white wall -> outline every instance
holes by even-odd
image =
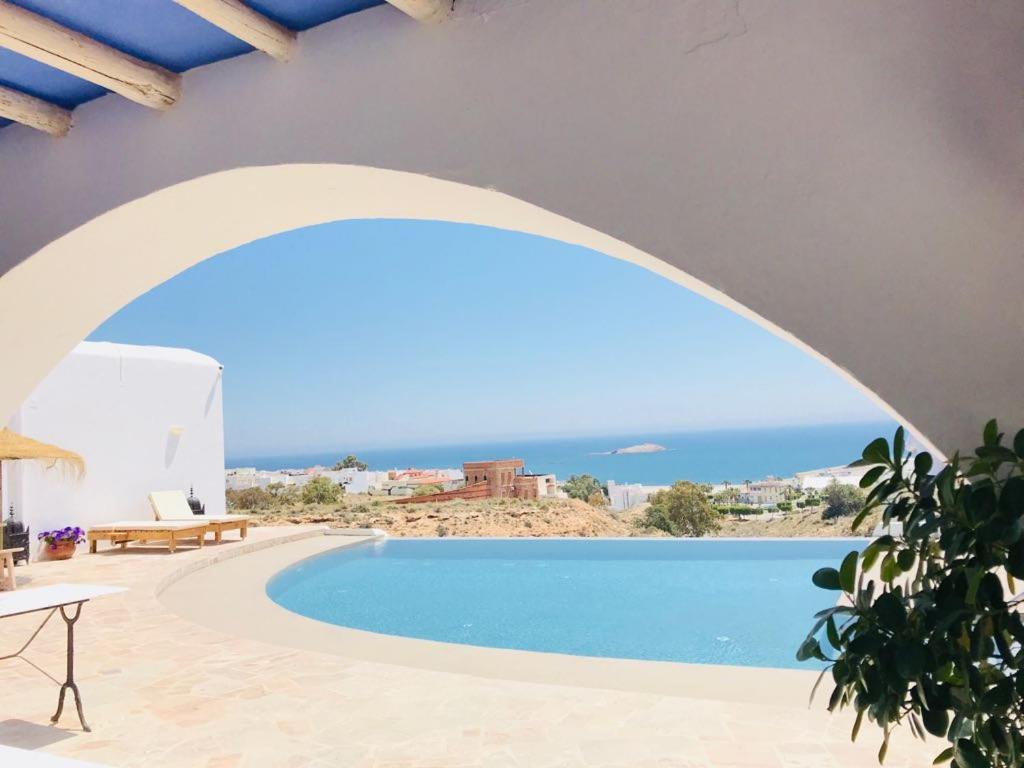
[[[633,483],[627,484],[619,484],[610,480],[607,484],[610,505],[612,509],[620,511],[645,503],[649,500],[650,496],[662,490],[667,490],[671,486],[663,486],[645,485]]]
[[[258,53],[188,72],[181,103],[161,114],[110,95],[78,108],[71,135],[59,141],[15,125],[0,132],[0,179],[18,180],[0,185],[0,282],[0,327],[10,329],[0,386],[1,419],[72,344],[121,305],[192,263],[277,228],[359,215],[365,201],[382,204],[372,214],[490,221],[483,208],[417,189],[414,195],[336,180],[308,193],[332,198],[328,207],[275,179],[254,187],[245,175],[238,190],[202,189],[219,171],[290,164],[344,164],[398,170],[498,191],[609,236],[659,260],[667,275],[678,269],[730,297],[834,361],[945,450],[974,446],[982,422],[999,415],[1010,429],[1024,422],[1024,315],[1015,311],[1024,292],[1021,245],[1024,240],[1024,69],[1019,48],[1024,6],[1019,0],[966,3],[961,0],[557,0],[461,0],[450,23],[419,26],[388,7],[372,8],[302,34],[295,59],[284,65]],[[507,226],[552,235],[528,211]],[[54,322],[24,325],[22,318],[45,301]],[[112,226],[83,240],[74,235],[107,216]],[[65,250],[31,274],[22,268],[56,248]],[[176,197],[156,197],[182,183],[193,185]]]
[[[126,519],[153,519],[146,495],[153,490],[181,489],[187,493],[191,485],[210,514],[224,514],[224,466],[221,368],[214,359],[188,350],[83,342],[52,371],[23,404],[9,425],[17,432],[79,453],[86,462],[86,475],[79,481],[66,480],[58,470],[47,470],[28,462],[8,463],[5,496],[34,533],[45,529]],[[182,428],[180,437],[171,433],[176,426]]]

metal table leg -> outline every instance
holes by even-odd
[[[77,712],[79,719],[84,731],[91,732],[90,728],[84,719],[82,703],[79,690],[74,680],[74,625],[77,621],[81,613],[82,603],[77,603],[74,615],[70,618],[66,611],[66,606],[60,606],[60,613],[67,626],[67,658],[66,681],[61,685],[56,713],[51,717],[51,723],[57,723],[62,713],[66,693],[70,689],[74,695]]]

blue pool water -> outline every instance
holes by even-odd
[[[268,597],[287,609],[321,621],[379,633],[473,645],[590,656],[752,666],[809,668],[795,661],[795,651],[812,623],[812,616],[835,597],[811,585],[810,575],[823,564],[836,566],[847,551],[864,546],[862,540],[781,540],[391,539],[338,550],[301,562],[277,574],[267,585]]]

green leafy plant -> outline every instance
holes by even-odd
[[[338,461],[333,465],[332,470],[336,471],[351,468],[359,470],[365,470],[369,467],[367,463],[359,460],[356,456],[350,454]]]
[[[823,499],[825,507],[822,512],[822,519],[832,519],[857,514],[863,507],[865,498],[864,493],[857,487],[846,484],[841,484],[834,480],[823,490]]]
[[[569,497],[583,501],[587,501],[594,493],[603,493],[600,482],[595,478],[587,473],[580,475],[572,475],[563,483],[563,488]]]
[[[716,531],[721,527],[718,519],[719,513],[711,505],[701,487],[688,481],[677,481],[669,489],[658,491],[649,498],[650,505],[639,522],[644,527],[662,530],[674,536],[690,536],[699,537]]]
[[[1011,448],[1005,445],[994,419],[983,428],[983,445],[971,456],[955,456],[933,475],[933,459],[926,451],[909,458],[903,428],[897,430],[891,445],[882,437],[868,444],[856,465],[870,467],[861,481],[861,488],[871,488],[854,523],[855,529],[873,509],[882,508],[882,524],[902,533],[880,536],[861,551],[851,551],[837,568],[821,568],[813,576],[814,585],[840,594],[836,604],[818,613],[813,628],[796,655],[799,660],[817,659],[829,663],[819,679],[830,673],[835,685],[828,703],[829,711],[852,706],[857,713],[851,738],[856,738],[865,716],[884,730],[878,761],[884,761],[892,729],[905,722],[918,738],[928,733],[951,742],[934,762],[950,761],[958,768],[1019,768],[1024,765],[1024,629],[1015,579],[1024,578],[1024,429],[1017,433]]]
[[[301,492],[301,499],[303,504],[331,504],[337,502],[342,496],[342,488],[325,476],[316,476],[303,486]]]

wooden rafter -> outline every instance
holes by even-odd
[[[164,110],[172,105],[180,98],[180,76],[157,65],[140,60],[29,11],[0,0],[0,47],[6,48],[70,74],[101,86],[143,105]]]
[[[69,130],[71,123],[71,113],[65,109],[38,98],[0,85],[0,117],[11,120],[55,136],[64,136]]]
[[[446,20],[451,13],[453,5],[453,0],[386,0],[392,5],[418,21],[429,23],[436,23]]]
[[[296,40],[295,33],[257,12],[239,0],[174,0],[179,4],[209,22],[258,49],[281,61],[290,59]]]

